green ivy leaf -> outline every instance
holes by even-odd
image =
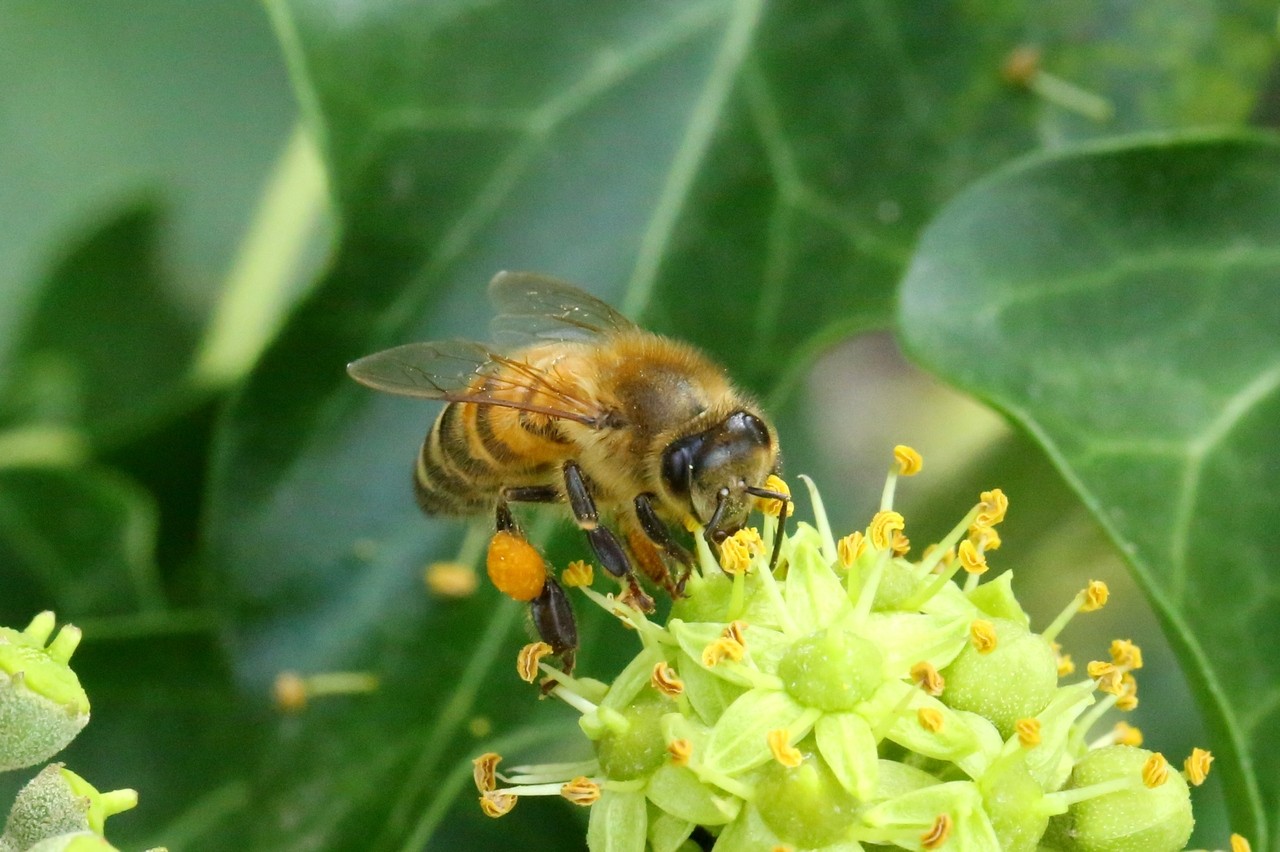
[[[61,621],[156,610],[164,606],[154,556],[156,509],[149,495],[133,482],[105,468],[10,468],[0,467],[0,564],[4,565],[5,588],[0,623],[20,623],[42,609],[54,609]]]
[[[1266,137],[1176,137],[1105,146],[1060,157],[1037,159],[1004,171],[955,199],[926,231],[902,291],[900,318],[905,345],[926,366],[1004,410],[1034,435],[1126,555],[1182,659],[1207,717],[1235,828],[1266,849],[1280,800],[1280,754],[1272,746],[1280,730],[1277,696],[1280,611],[1271,590],[1280,538],[1272,515],[1280,500],[1280,453],[1275,426],[1280,420],[1280,306],[1275,284],[1280,268],[1280,145]]]

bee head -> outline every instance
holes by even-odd
[[[747,411],[738,410],[704,431],[679,439],[668,446],[662,456],[662,478],[671,495],[683,503],[707,529],[707,537],[718,544],[744,526],[752,504],[750,490],[761,485],[777,465],[777,448],[769,429],[761,418]]]

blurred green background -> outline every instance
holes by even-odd
[[[528,803],[496,823],[481,816],[470,791],[469,758],[492,747],[530,759],[577,753],[573,713],[536,697],[513,673],[523,613],[486,586],[463,602],[431,597],[421,568],[458,552],[465,525],[419,517],[408,490],[410,462],[436,408],[372,395],[345,379],[347,361],[402,341],[485,334],[484,284],[499,268],[532,269],[577,281],[654,328],[704,345],[767,404],[783,434],[788,474],[814,474],[838,529],[861,527],[874,510],[894,443],[923,452],[927,472],[898,490],[913,542],[942,535],[984,488],[1003,487],[1013,505],[995,567],[1018,571],[1015,588],[1040,627],[1091,577],[1111,584],[1114,604],[1066,632],[1077,661],[1100,656],[1112,636],[1134,638],[1147,652],[1136,724],[1176,763],[1197,744],[1219,753],[1218,771],[1196,795],[1199,845],[1221,848],[1233,828],[1264,844],[1262,815],[1277,812],[1269,696],[1280,670],[1261,653],[1238,683],[1224,648],[1278,638],[1269,603],[1220,625],[1211,594],[1220,565],[1193,544],[1164,553],[1161,520],[1188,510],[1143,456],[1153,447],[1195,448],[1203,426],[1239,399],[1226,377],[1198,392],[1205,351],[1246,368],[1280,363],[1274,272],[1277,79],[1273,3],[1000,2],[892,4],[697,2],[443,2],[304,0],[208,3],[0,1],[0,589],[0,622],[17,626],[47,607],[86,631],[75,665],[93,701],[94,720],[63,758],[98,787],[136,787],[142,804],[109,824],[116,845],[201,849],[581,848],[586,816],[565,802]],[[1280,469],[1264,428],[1203,475],[1226,494],[1244,528],[1205,521],[1236,542],[1244,596],[1273,596],[1275,484],[1244,473]],[[284,671],[373,670],[384,683],[377,695],[329,699],[292,718],[272,709],[269,685]],[[627,635],[587,617],[581,666],[602,679],[632,652]],[[1132,301],[1052,290],[1074,262],[1112,276]],[[1011,51],[1038,48],[1044,72],[1029,87],[1001,76]],[[1018,335],[990,320],[982,308],[1006,297],[1030,304]],[[1092,117],[1053,97],[1065,80],[1110,111]],[[1097,470],[1092,438],[1106,434],[1125,464]],[[559,535],[549,544],[556,565],[581,553],[576,536]],[[1181,283],[1197,298],[1187,311],[1160,310]],[[1068,367],[1051,359],[1075,334],[1087,345]],[[1169,564],[1185,565],[1191,584],[1163,594]],[[1130,435],[1114,425],[1147,417],[1168,427]],[[1262,382],[1257,408],[1268,423],[1275,393]],[[1136,271],[1124,251],[1169,262]],[[1135,367],[1098,377],[1092,359]],[[1247,317],[1235,338],[1220,327],[1231,316]],[[1097,315],[1132,319],[1128,327],[1097,325]],[[1148,336],[1171,346],[1125,349]]]

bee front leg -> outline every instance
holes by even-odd
[[[679,577],[669,589],[673,597],[683,596],[683,592],[694,565],[694,558],[691,552],[673,539],[667,526],[657,514],[652,504],[653,495],[645,493],[637,496],[634,501],[636,515],[644,534],[670,557],[681,564],[682,570]],[[668,577],[667,584],[671,582]]]
[[[564,463],[565,492],[576,523],[585,533],[601,565],[611,574],[628,584],[623,596],[623,601],[643,612],[653,612],[655,607],[652,598],[641,589],[632,570],[630,562],[620,541],[609,528],[600,524],[597,508],[578,464],[572,461]]]

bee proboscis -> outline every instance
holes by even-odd
[[[447,402],[418,452],[414,478],[416,499],[426,514],[467,515],[493,512],[499,531],[519,534],[507,504],[566,502],[602,566],[625,585],[624,599],[643,610],[654,606],[635,579],[632,564],[674,596],[680,595],[694,559],[670,529],[700,527],[709,544],[717,545],[743,526],[756,498],[789,499],[763,484],[779,467],[778,435],[757,404],[733,386],[722,368],[688,344],[645,331],[605,303],[567,283],[536,274],[504,272],[493,278],[488,291],[498,313],[491,325],[496,344],[456,341],[407,344],[359,359],[347,367],[353,379],[378,390]],[[529,600],[536,628],[571,671],[577,644],[576,628],[569,602],[553,575],[547,574],[541,593]],[[605,519],[622,531],[621,540]]]

